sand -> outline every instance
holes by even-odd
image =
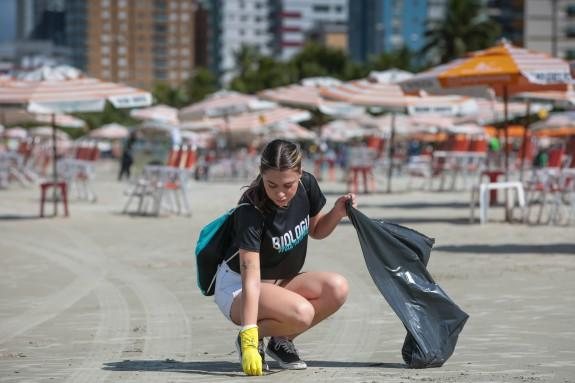
[[[234,204],[245,181],[191,182],[191,218],[163,213],[159,218],[121,215],[127,184],[115,181],[116,164],[104,162],[98,166],[94,188],[98,196],[96,204],[72,199],[69,218],[38,218],[40,188],[15,186],[0,191],[0,382],[122,382],[245,381],[233,344],[238,329],[224,319],[211,298],[202,296],[195,284],[194,246],[200,227]],[[353,226],[344,221],[327,240],[311,241],[305,269],[339,271],[350,282],[350,295],[343,309],[295,341],[309,368],[303,371],[284,371],[271,364],[272,372],[258,381],[402,382],[427,381],[456,382],[575,382],[575,227],[542,226],[504,223],[502,208],[491,209],[488,225],[469,224],[469,192],[404,191],[405,180],[399,179],[393,195],[378,193],[359,196],[359,209],[369,216],[399,222],[437,239],[428,268],[438,283],[470,316],[453,355],[442,368],[414,370],[404,368],[400,352],[406,331],[373,284],[366,269]],[[328,198],[328,207],[345,189],[344,183],[322,182],[322,187]]]

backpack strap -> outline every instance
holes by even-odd
[[[222,264],[225,263],[227,264],[230,261],[237,256],[238,256],[239,252],[239,248],[234,254],[227,259],[222,260]],[[216,280],[217,272],[215,273],[213,277],[207,290],[208,291],[210,291]],[[242,206],[250,205],[252,204],[245,202],[247,203],[241,203],[237,205],[237,206],[233,208],[232,212],[230,212],[230,214],[238,208]]]

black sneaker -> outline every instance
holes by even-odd
[[[307,364],[301,360],[295,347],[292,341],[284,337],[272,337],[268,343],[266,351],[268,355],[278,362],[281,367],[285,369],[293,369],[298,370],[307,368]]]
[[[258,351],[262,359],[262,370],[265,371],[269,371],[269,367],[266,362],[265,359],[265,351],[264,353],[265,347],[264,341],[263,339],[259,339],[258,344]],[[242,363],[241,342],[241,340],[239,334],[238,334],[236,342],[236,349],[237,351],[239,356],[240,364]]]

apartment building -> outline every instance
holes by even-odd
[[[85,25],[85,69],[90,75],[107,80],[122,82],[149,89],[157,82],[166,82],[173,86],[178,85],[191,76],[194,65],[194,15],[197,6],[193,0],[100,0],[87,2],[84,7],[79,6],[78,10],[85,12],[85,15],[77,15],[79,19],[88,21]]]
[[[571,0],[525,0],[524,40],[527,48],[546,52],[555,56],[571,60],[575,60],[575,1]]]
[[[339,47],[343,47],[342,42],[346,44],[346,28],[348,16],[348,0],[280,0],[281,11],[277,13],[279,26],[277,40],[279,55],[280,58],[285,60],[289,59],[302,49],[311,34],[317,35],[320,41],[324,42],[328,45]]]
[[[424,34],[428,17],[427,0],[355,0],[349,2],[349,36],[348,41],[351,58],[359,62],[365,62],[372,56],[406,47],[413,51],[419,51],[424,44]]]

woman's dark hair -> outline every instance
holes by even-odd
[[[280,139],[276,139],[268,143],[263,150],[261,154],[260,165],[260,173],[247,188],[242,197],[242,200],[246,200],[257,208],[263,212],[269,212],[273,203],[267,196],[263,183],[262,174],[269,170],[277,170],[281,171],[288,170],[295,170],[300,172],[302,168],[302,153],[299,145],[290,141]]]

